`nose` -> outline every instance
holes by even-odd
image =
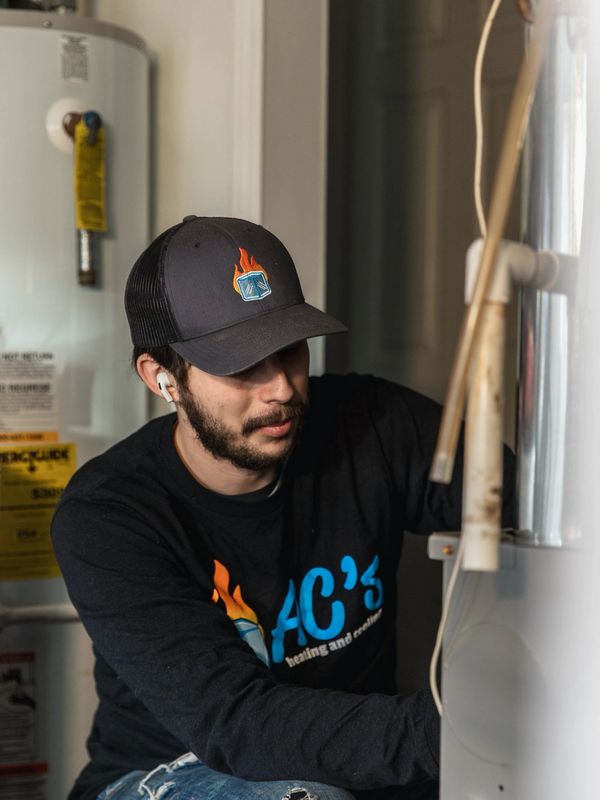
[[[285,362],[280,358],[278,354],[274,354],[263,360],[260,365],[260,373],[258,379],[261,385],[260,397],[263,402],[267,403],[271,402],[284,403],[290,402],[295,394],[295,390],[287,370]]]

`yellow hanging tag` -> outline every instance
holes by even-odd
[[[102,126],[93,130],[85,123],[85,116],[75,125],[74,138],[74,183],[76,228],[91,231],[107,231],[105,199],[105,132]]]

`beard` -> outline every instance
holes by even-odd
[[[257,471],[282,466],[293,448],[307,408],[307,403],[300,400],[290,403],[278,405],[277,411],[246,420],[242,426],[241,433],[237,433],[203,407],[199,401],[192,395],[187,387],[179,386],[180,406],[184,411],[196,437],[208,452],[217,458],[228,460],[235,466],[246,470]],[[285,450],[275,455],[262,451],[248,440],[249,435],[254,431],[264,426],[280,424],[289,419],[296,421],[295,430],[291,433]]]

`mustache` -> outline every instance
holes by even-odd
[[[306,411],[306,404],[301,402],[282,404],[277,411],[247,420],[242,427],[242,433],[246,435],[262,427],[281,424],[290,420],[302,420]]]

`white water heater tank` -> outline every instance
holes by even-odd
[[[147,417],[145,390],[130,368],[130,342],[123,307],[123,290],[129,269],[148,241],[149,197],[149,59],[143,42],[132,33],[94,20],[43,12],[0,10],[0,796],[16,800],[63,800],[85,760],[85,745],[96,703],[91,646],[80,622],[66,620],[74,615],[50,547],[49,524],[58,497],[75,468],[141,425]],[[65,115],[94,111],[99,117],[103,137],[106,232],[89,234],[75,229],[73,141],[63,127]]]

